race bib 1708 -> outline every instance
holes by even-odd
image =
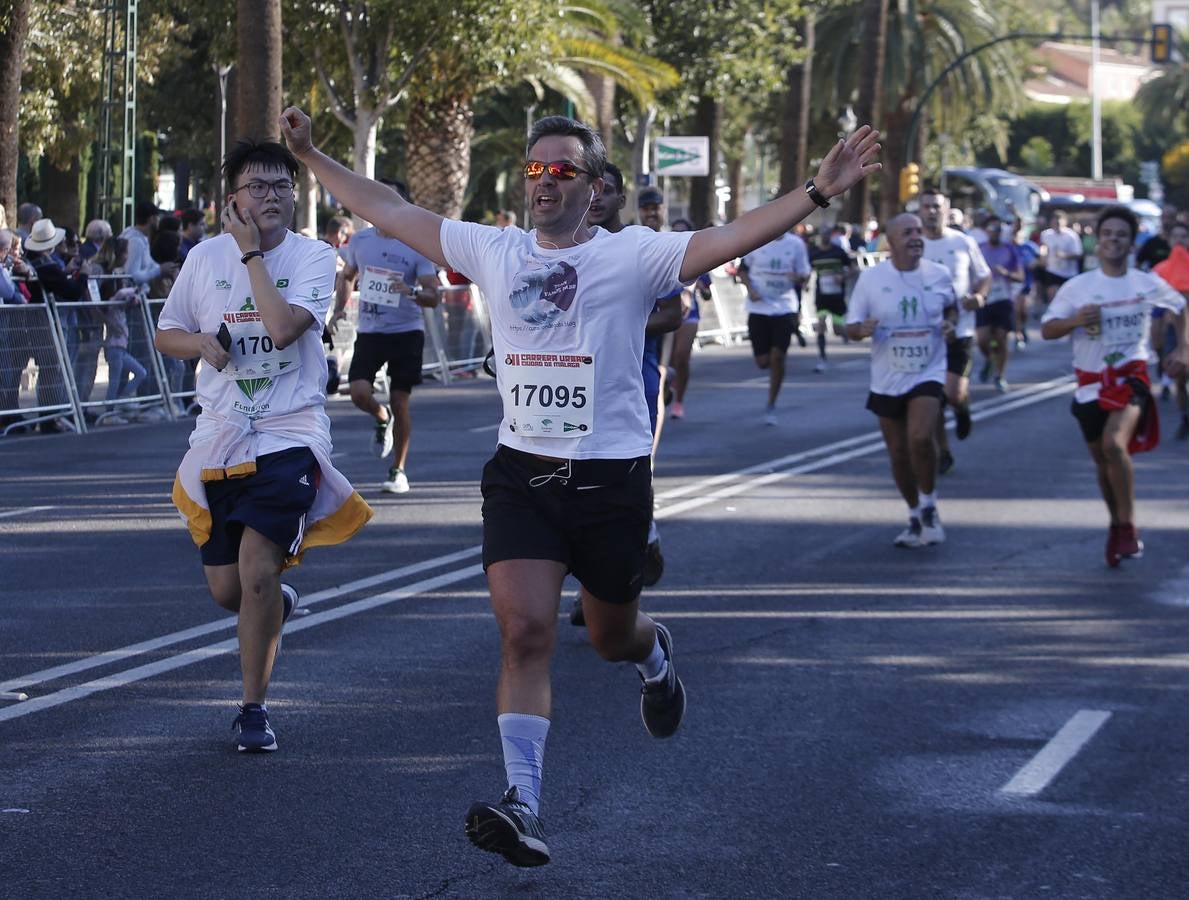
[[[503,403],[505,421],[513,432],[521,436],[540,438],[566,438],[583,437],[593,433],[595,397],[594,358],[586,354],[507,353],[500,364],[500,387]]]

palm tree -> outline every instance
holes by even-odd
[[[0,204],[15,224],[17,201],[17,172],[20,147],[19,138],[19,117],[21,78],[28,32],[32,0],[12,0],[0,14]]]
[[[884,109],[883,80],[887,38],[889,7],[889,0],[863,0],[861,13],[863,25],[863,33],[860,76],[858,91],[857,118],[858,123],[870,124],[878,130],[881,126]],[[852,190],[847,202],[847,218],[864,226],[869,216],[870,205],[871,179],[864,179]]]
[[[1004,25],[985,0],[907,0],[889,7],[886,47],[881,75],[883,98],[876,118],[881,127],[885,166],[880,181],[880,218],[885,221],[898,211],[898,171],[904,157],[909,127],[919,96],[941,71],[969,49],[1001,34]],[[925,114],[938,130],[958,135],[974,129],[979,117],[1012,108],[1019,98],[1019,68],[1011,51],[1000,44],[970,57],[952,72],[932,97]],[[865,43],[870,24],[863,16],[870,0],[854,0],[842,6],[831,7],[818,19],[814,94],[820,112],[832,114],[852,100],[856,87],[852,58]]]
[[[797,24],[798,42],[805,52],[803,60],[789,67],[786,74],[786,92],[781,108],[781,141],[782,145],[779,194],[782,195],[800,186],[808,168],[808,143],[809,117],[812,94],[812,60],[815,49],[815,11],[809,10]]]
[[[1175,36],[1176,53],[1171,61],[1162,65],[1156,76],[1142,85],[1135,99],[1144,116],[1155,126],[1172,134],[1189,134],[1189,29],[1185,29]]]
[[[281,111],[282,69],[281,0],[237,0],[236,13],[237,56],[235,74],[235,133],[237,137],[279,140],[279,119]]]

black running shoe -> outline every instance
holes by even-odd
[[[953,455],[948,451],[941,451],[938,460],[938,470],[939,474],[944,475],[951,471],[955,463]]]
[[[511,786],[497,804],[475,802],[468,811],[466,819],[466,834],[473,844],[483,850],[503,855],[508,862],[519,867],[533,867],[550,863],[550,853],[544,839],[545,835],[542,821],[519,797],[517,787]]]
[[[575,598],[572,605],[569,616],[571,625],[578,627],[585,627],[586,624],[584,614],[581,597],[581,592]]]
[[[986,384],[990,380],[993,370],[993,364],[992,360],[988,358],[985,361],[980,371],[979,378],[980,383]]]
[[[657,636],[665,658],[665,668],[656,679],[644,680],[641,689],[641,715],[648,733],[655,738],[666,738],[672,736],[678,729],[682,721],[686,706],[686,697],[683,685],[676,673],[673,661],[672,638],[666,626],[656,623]]]
[[[649,543],[646,549],[646,554],[643,571],[643,586],[653,586],[660,580],[664,571],[664,559],[658,539]]]
[[[965,440],[970,434],[972,427],[972,422],[969,405],[963,405],[954,407],[955,423],[955,434],[959,440]]]
[[[270,752],[278,749],[275,734],[271,728],[268,719],[267,709],[261,704],[250,703],[241,706],[239,714],[233,723],[232,730],[238,730],[237,749],[242,752]]]
[[[1177,440],[1184,440],[1189,437],[1189,417],[1182,417],[1175,435]]]

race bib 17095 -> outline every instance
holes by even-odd
[[[594,357],[582,354],[525,353],[507,353],[500,363],[500,389],[503,401],[505,421],[513,432],[521,436],[541,438],[566,438],[583,437],[593,433],[595,398]]]

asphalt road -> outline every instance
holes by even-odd
[[[670,626],[691,706],[680,734],[653,742],[640,724],[635,670],[601,662],[563,617],[554,670],[555,719],[546,750],[543,814],[554,862],[525,872],[470,846],[462,818],[472,800],[497,798],[504,784],[493,702],[498,645],[478,565],[480,468],[494,446],[498,402],[490,379],[424,388],[414,396],[413,492],[397,498],[377,492],[382,469],[367,453],[368,423],[343,400],[331,404],[339,464],[375,507],[376,519],[347,546],[312,551],[294,575],[310,612],[289,624],[269,703],[281,750],[249,758],[234,751],[230,727],[240,689],[232,623],[207,598],[197,553],[167,499],[189,429],[188,423],[105,428],[88,435],[0,439],[0,690],[22,690],[30,699],[0,705],[0,897],[260,897],[1135,898],[1187,897],[1189,614],[1189,445],[1171,440],[1136,461],[1145,558],[1108,571],[1101,554],[1106,518],[1068,402],[1069,346],[1033,347],[1013,361],[1009,396],[975,387],[981,415],[939,492],[948,543],[914,552],[891,547],[904,517],[865,400],[865,348],[837,348],[830,372],[813,376],[811,352],[795,350],[777,428],[761,423],[765,387],[744,346],[697,353],[685,420],[666,424],[656,479],[667,571],[644,605]]]

